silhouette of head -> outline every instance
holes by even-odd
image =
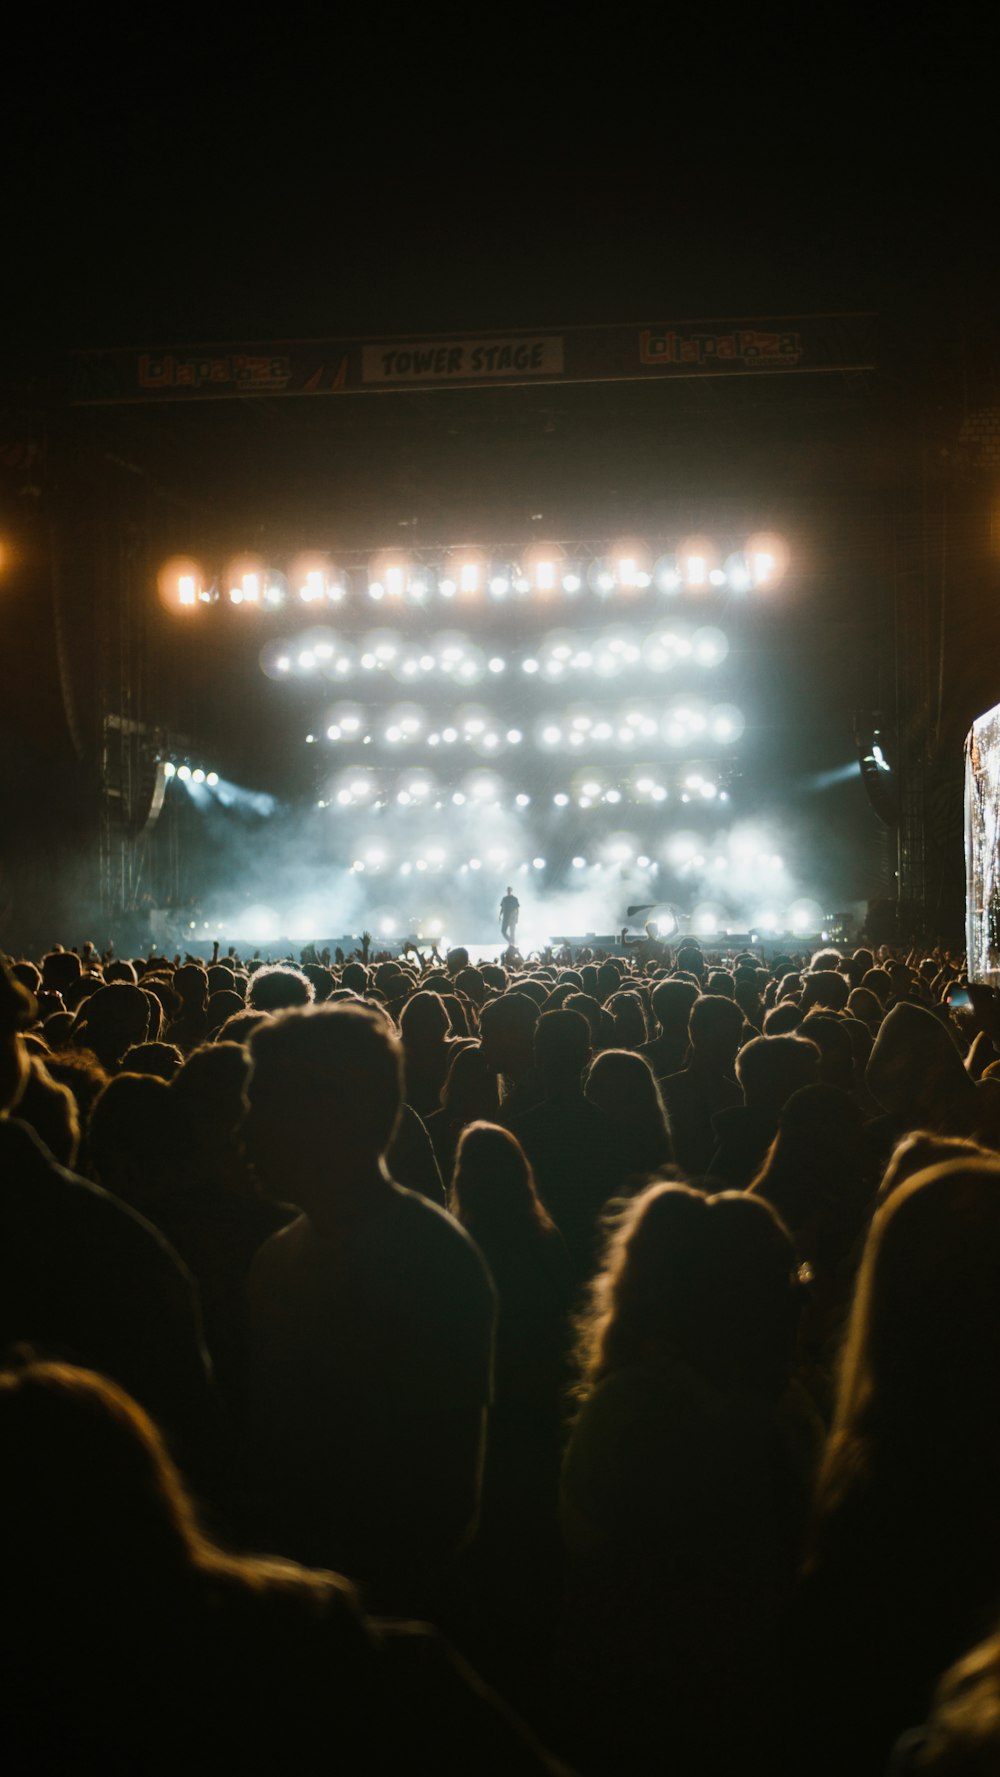
[[[75,1040],[92,1049],[105,1066],[115,1067],[128,1047],[147,1041],[150,1014],[147,996],[143,989],[121,982],[101,987],[82,1003],[75,1022]]]
[[[314,985],[303,971],[288,964],[278,963],[264,966],[256,971],[251,979],[247,995],[247,1007],[252,1010],[274,1012],[297,1007],[303,1007],[313,1002],[315,994]]]
[[[707,1197],[681,1184],[653,1185],[630,1202],[609,1242],[605,1265],[594,1284],[591,1314],[584,1327],[582,1354],[590,1383],[625,1365],[647,1360],[651,1349],[675,1354],[724,1389],[745,1388],[776,1395],[788,1377],[798,1305],[791,1239],[770,1206],[741,1192]]]
[[[742,1038],[744,1023],[743,1014],[733,1001],[720,995],[702,995],[695,1000],[691,1007],[688,1026],[690,1043],[694,1056],[710,1065],[727,1070],[731,1068]]]
[[[400,1015],[400,1030],[405,1048],[417,1050],[424,1044],[439,1045],[449,1033],[450,1026],[447,1008],[440,994],[434,991],[422,990],[412,996],[406,1003]]]
[[[451,1192],[453,1212],[475,1236],[492,1241],[526,1228],[551,1227],[551,1223],[538,1198],[531,1167],[519,1142],[508,1130],[487,1121],[475,1121],[462,1132],[457,1149]]]
[[[817,1047],[800,1036],[767,1035],[753,1039],[740,1050],[736,1064],[736,1074],[747,1106],[776,1117],[793,1093],[816,1082],[819,1076],[820,1056]]]
[[[480,1033],[482,1053],[491,1071],[516,1079],[525,1073],[533,1064],[533,1040],[535,1027],[539,1017],[538,1005],[527,992],[514,991],[485,1003],[480,1018]]]
[[[580,1089],[582,1073],[591,1055],[591,1033],[586,1019],[576,1012],[564,1009],[541,1014],[534,1033],[535,1059],[547,1093]]]
[[[253,1032],[249,1043],[251,1066],[244,1093],[247,1109],[242,1132],[257,1174],[265,1188],[296,1202],[334,1197],[340,1175],[377,1168],[391,1140],[402,1103],[402,1047],[387,1018],[360,1004],[340,1002],[287,1011],[272,1018]]]

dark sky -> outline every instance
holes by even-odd
[[[638,318],[643,315],[866,307],[957,317],[981,311],[989,286],[986,246],[993,217],[991,111],[971,69],[972,48],[956,35],[879,48],[869,15],[840,9],[825,41],[801,38],[777,15],[748,13],[738,21],[605,20],[584,46],[568,14],[546,29],[487,13],[454,28],[424,17],[412,28],[390,10],[351,30],[337,17],[319,37],[280,28],[149,30],[99,46],[91,26],[58,26],[58,51],[46,43],[44,79],[27,79],[8,110],[5,220],[13,335],[38,343],[119,344]]]

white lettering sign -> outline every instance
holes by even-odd
[[[564,365],[563,339],[559,337],[517,337],[416,343],[405,342],[364,347],[362,357],[362,381],[367,384],[426,383],[563,374]]]

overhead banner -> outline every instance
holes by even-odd
[[[72,400],[80,405],[327,395],[434,389],[681,379],[692,377],[841,373],[875,368],[875,317],[870,314],[837,314],[755,319],[727,319],[445,335],[429,335],[140,350],[96,350],[73,354]]]

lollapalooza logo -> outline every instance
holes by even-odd
[[[225,385],[244,393],[281,392],[287,387],[291,376],[291,363],[288,356],[244,353],[215,355],[203,354],[183,358],[167,352],[162,355],[142,354],[139,359],[138,370],[139,387],[146,390],[215,388]]]
[[[796,366],[802,355],[801,335],[797,332],[740,328],[725,332],[662,330],[642,329],[639,336],[639,355],[641,364],[661,368],[741,364],[749,368],[771,369]]]

